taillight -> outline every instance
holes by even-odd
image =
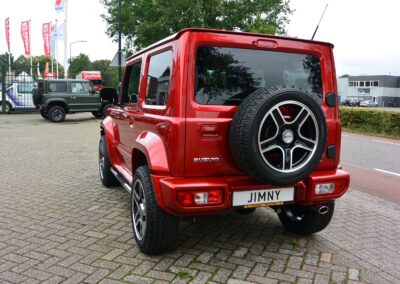
[[[185,191],[178,191],[177,194],[177,198],[179,203],[183,206],[188,207],[197,206],[214,205],[218,205],[223,203],[223,191],[218,189],[219,190],[207,190]]]

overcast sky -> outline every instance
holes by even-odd
[[[349,74],[353,75],[368,74],[385,74],[400,75],[400,34],[398,30],[400,26],[400,0],[392,0],[368,1],[364,0],[291,0],[291,6],[295,11],[288,26],[288,36],[310,39],[327,2],[330,3],[315,39],[330,42],[335,45],[335,55],[337,74]],[[117,50],[117,44],[112,42],[105,34],[106,25],[100,16],[105,10],[98,0],[68,0],[69,16],[69,42],[86,39],[87,43],[77,43],[72,45],[72,56],[82,53],[88,54],[91,60],[104,59],[112,59]],[[43,54],[43,42],[41,32],[41,24],[58,19],[59,23],[63,21],[63,13],[59,14],[55,13],[54,4],[55,0],[0,0],[0,54],[7,51],[4,29],[4,19],[10,16],[11,52],[17,56],[23,53],[23,45],[20,33],[20,22],[26,20],[32,19],[32,52],[33,56]],[[63,43],[59,41],[59,60],[63,63]]]

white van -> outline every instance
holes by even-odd
[[[6,97],[6,113],[14,110],[31,110],[35,109],[35,105],[33,104],[32,95],[33,84],[30,82],[17,82],[7,86],[5,91]],[[0,92],[0,112],[2,112],[2,95]]]

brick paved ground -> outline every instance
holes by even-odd
[[[179,245],[174,252],[159,256],[151,257],[140,254],[133,240],[129,216],[128,194],[119,187],[107,189],[100,184],[97,169],[97,145],[99,137],[99,121],[86,114],[69,116],[64,124],[53,124],[41,119],[38,114],[0,115],[0,283],[83,283],[168,283],[312,283],[400,283],[400,206],[354,190],[338,201],[333,221],[325,231],[307,239],[284,232],[275,214],[270,209],[258,209],[253,215],[242,217],[233,212],[225,215],[182,220]]]

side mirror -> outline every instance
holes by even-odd
[[[111,88],[102,88],[100,92],[100,96],[101,100],[111,102],[109,103],[113,103],[117,102],[118,98],[118,94],[116,90],[117,89]]]

